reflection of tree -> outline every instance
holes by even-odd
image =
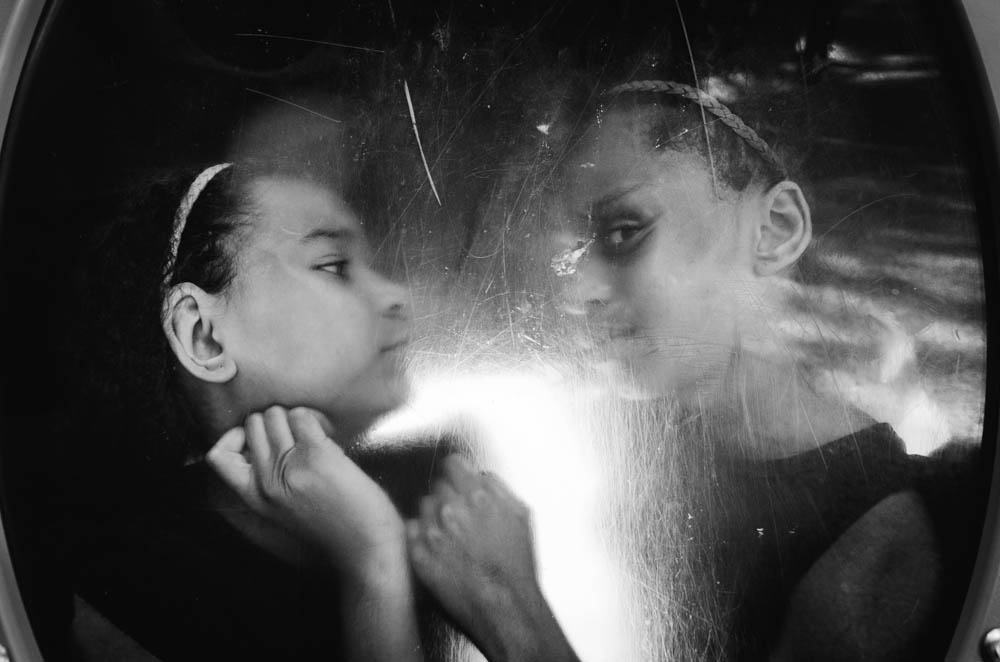
[[[868,173],[858,177],[830,179],[817,187],[817,211],[825,217],[819,227],[829,226],[864,205],[854,201],[869,200],[871,205],[837,227],[823,231],[812,256],[816,297],[825,301],[816,311],[817,322],[812,340],[815,365],[827,365],[839,378],[839,386],[856,402],[883,419],[890,420],[915,452],[925,452],[952,437],[977,440],[982,433],[985,357],[985,330],[982,316],[983,272],[972,207],[961,190],[934,192]],[[856,325],[873,315],[892,327],[861,340]],[[871,357],[871,366],[885,365],[891,368],[848,371],[844,367],[865,354]],[[953,171],[951,175],[961,182],[961,172]],[[825,339],[818,335],[824,325],[827,331]],[[830,361],[831,354],[842,362]]]

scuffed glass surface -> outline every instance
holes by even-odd
[[[566,199],[568,170],[589,167],[574,160],[584,117],[579,98],[627,80],[683,76],[738,112],[782,154],[811,204],[814,237],[792,298],[751,303],[766,308],[767,331],[744,339],[748,351],[795,356],[817,392],[842,400],[893,426],[911,453],[930,455],[951,441],[978,444],[982,434],[985,344],[982,263],[962,105],[933,36],[934,17],[915,2],[761,3],[663,3],[654,11],[628,3],[591,10],[571,3],[401,5],[388,0],[370,4],[284,3],[279,10],[263,3],[111,2],[91,13],[72,6],[60,34],[81,50],[52,55],[50,98],[33,129],[59,157],[39,166],[74,199],[145,166],[280,153],[324,171],[362,215],[378,264],[412,289],[415,315],[412,402],[374,431],[373,444],[451,436],[467,440],[482,463],[502,475],[533,509],[542,583],[567,634],[584,659],[699,659],[688,630],[722,618],[712,589],[687,582],[693,513],[685,507],[692,469],[677,434],[670,393],[651,393],[599,355],[573,290],[591,240]],[[698,362],[697,337],[675,350]],[[85,123],[73,122],[72,99]]]

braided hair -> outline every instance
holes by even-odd
[[[752,182],[775,183],[787,177],[787,172],[782,160],[769,144],[732,111],[712,96],[693,86],[671,81],[646,80],[624,83],[611,88],[602,94],[602,104],[599,114],[618,108],[655,108],[650,127],[650,139],[657,148],[666,148],[684,152],[695,151],[703,155],[726,184],[737,191],[745,190]],[[712,115],[717,121],[706,121],[704,113]]]
[[[255,210],[248,185],[259,172],[269,172],[265,166],[243,164],[212,179],[190,212],[182,239],[173,255],[170,246],[176,209],[201,167],[174,170],[147,175],[118,193],[114,212],[97,228],[90,246],[83,252],[77,284],[79,315],[74,332],[81,392],[79,424],[100,439],[106,464],[156,472],[166,466],[176,466],[201,448],[197,412],[184,388],[164,334],[161,320],[164,282],[191,282],[210,293],[225,293],[235,276],[238,251]]]

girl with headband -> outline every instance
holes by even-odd
[[[688,652],[696,659],[755,660],[886,660],[941,659],[958,605],[945,600],[940,581],[953,559],[940,547],[949,526],[930,514],[960,510],[938,508],[923,458],[909,457],[892,427],[816,390],[792,352],[755,352],[777,314],[765,304],[785,288],[812,236],[810,210],[804,195],[767,143],[717,100],[690,86],[666,81],[641,81],[616,87],[601,98],[596,121],[579,137],[579,150],[567,160],[567,204],[583,226],[585,239],[553,261],[553,268],[568,279],[576,313],[583,315],[605,353],[650,393],[674,401],[679,441],[692,460],[679,506],[696,584],[711,595],[708,623],[696,615],[673,627],[690,628]],[[476,473],[459,458],[450,458],[443,479],[421,505],[421,518],[407,527],[415,572],[491,660],[576,660],[536,582],[528,511],[495,477]],[[652,550],[666,559],[677,551]],[[647,526],[674,526],[665,520]]]
[[[373,270],[359,220],[340,196],[305,174],[265,164],[222,163],[194,172],[183,172],[152,182],[102,234],[96,263],[87,273],[91,328],[88,374],[93,385],[91,413],[106,432],[108,420],[121,443],[115,448],[141,469],[151,455],[168,456],[185,468],[163,476],[162,462],[143,474],[145,494],[162,490],[161,506],[113,504],[112,544],[100,547],[81,573],[84,598],[160,659],[347,659],[401,661],[422,659],[401,514],[385,491],[345,454],[375,419],[402,403],[408,387],[403,364],[409,331],[408,293]],[[400,471],[415,477],[420,465],[408,461]]]

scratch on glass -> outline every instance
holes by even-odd
[[[441,200],[432,177],[428,163],[422,146],[416,121],[415,113],[410,93],[407,82],[404,79],[404,91],[406,100],[410,115],[412,125],[423,164],[433,193],[439,205],[442,205]]]

